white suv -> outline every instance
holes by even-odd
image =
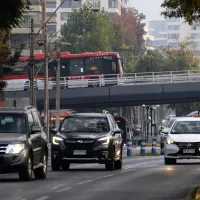
[[[165,164],[176,164],[177,159],[200,159],[200,118],[184,117],[182,118],[177,118],[175,122],[173,124],[165,141],[164,148],[164,156]]]

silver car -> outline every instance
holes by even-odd
[[[175,122],[173,123],[172,127],[169,131],[168,135],[166,138],[164,145],[164,158],[165,164],[176,164],[177,159],[200,159],[200,118],[184,117],[180,118],[177,118]]]

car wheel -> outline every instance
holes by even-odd
[[[165,161],[165,165],[171,165],[176,164],[176,161],[178,160],[171,158],[166,158],[165,156],[164,161]]]
[[[59,160],[51,158],[51,165],[52,171],[59,171],[60,169],[60,164]]]
[[[121,152],[120,159],[114,162],[114,168],[120,170],[122,169],[122,150]]]
[[[106,170],[107,170],[111,171],[115,169],[115,159],[114,161],[115,155],[115,150],[113,147],[112,160],[105,164],[105,166]]]
[[[30,156],[28,156],[26,165],[19,170],[19,179],[23,181],[30,181],[32,179],[33,171],[33,166],[32,157]]]
[[[45,179],[47,175],[47,168],[48,162],[47,158],[47,154],[46,151],[43,157],[43,162],[42,160],[43,167],[38,168],[34,170],[34,175],[36,179]]]
[[[65,171],[69,170],[70,166],[70,163],[68,162],[63,162],[61,165],[62,170]]]

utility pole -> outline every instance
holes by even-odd
[[[48,53],[47,36],[47,27],[45,24],[44,31],[44,46],[45,62],[45,73],[44,88],[45,92],[44,105],[44,117],[45,121],[44,119],[45,131],[46,133],[49,141],[50,137],[49,136],[49,99],[48,82]]]
[[[57,61],[56,76],[56,113],[57,111],[56,118],[56,126],[57,130],[59,127],[60,109],[60,47],[61,45],[59,40],[56,44],[57,57]]]
[[[31,26],[30,41],[30,55],[29,70],[29,77],[30,81],[29,79],[30,97],[29,95],[30,100],[29,100],[31,105],[35,106],[35,102],[34,97],[35,99],[34,90],[34,85],[35,87],[34,80],[34,22],[32,18],[31,21]]]

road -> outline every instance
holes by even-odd
[[[200,179],[199,175],[200,173],[199,163],[195,163],[195,160],[191,165],[187,160],[185,165],[181,160],[177,165],[171,166],[165,166],[163,163],[163,156],[158,156],[154,157],[124,158],[123,170],[107,171],[104,169],[104,165],[92,164],[72,164],[70,171],[64,172],[63,171],[57,172],[52,172],[49,168],[48,177],[46,180],[34,180],[30,182],[20,182],[16,174],[0,175],[0,200],[54,200],[56,199],[61,200],[71,199],[76,200],[108,200],[112,199],[119,200],[147,200],[184,200],[192,188],[198,184]]]

